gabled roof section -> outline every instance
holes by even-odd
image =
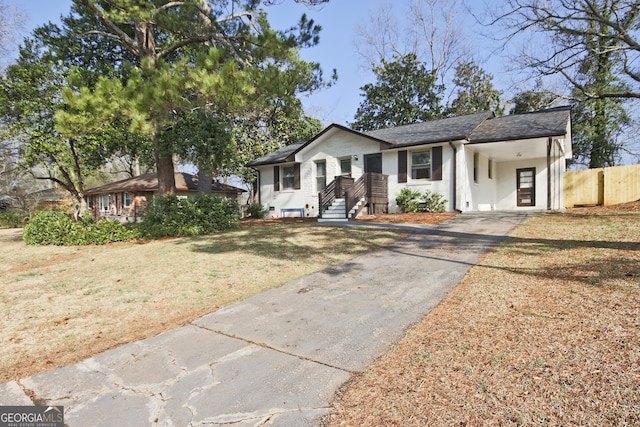
[[[289,157],[293,155],[307,144],[307,141],[300,141],[287,146],[281,148],[277,150],[266,155],[256,159],[248,163],[247,166],[256,166],[269,164],[282,163],[286,162]]]
[[[470,143],[493,142],[535,138],[542,137],[561,136],[566,134],[568,125],[570,121],[571,109],[569,106],[563,106],[550,109],[520,114],[516,114],[494,118],[483,122],[471,135],[470,139]]]
[[[293,161],[293,156],[301,150],[314,142],[332,130],[336,129],[358,135],[386,145],[393,145],[389,142],[354,130],[338,124],[331,124],[315,136],[309,140],[295,143],[279,149],[273,152],[247,163],[246,166],[250,167],[273,164],[289,162]]]
[[[86,195],[101,194],[112,192],[152,192],[158,190],[158,182],[157,173],[147,173],[139,176],[118,181],[85,191]],[[198,177],[184,172],[175,172],[176,191],[197,191],[198,181]],[[212,182],[212,192],[223,192],[227,193],[234,192],[239,193],[246,192],[246,190],[226,184],[217,182]]]
[[[468,139],[474,130],[483,123],[494,117],[493,112],[487,111],[479,113],[412,124],[364,132],[364,134],[387,142],[396,147],[444,142]]]

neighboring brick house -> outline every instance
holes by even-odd
[[[124,221],[135,221],[142,213],[154,194],[158,193],[158,184],[157,173],[150,173],[122,180],[90,189],[85,192],[89,209],[96,218],[112,218]],[[197,194],[198,177],[184,172],[175,172],[176,194],[180,196],[188,196]],[[212,194],[218,195],[238,200],[246,190],[222,183],[212,182]]]

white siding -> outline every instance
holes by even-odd
[[[279,217],[282,208],[303,208],[305,216],[316,217],[318,213],[318,204],[316,174],[316,162],[321,161],[326,162],[326,183],[333,181],[340,173],[340,158],[351,158],[351,175],[355,180],[362,176],[364,167],[364,155],[382,152],[382,173],[389,175],[389,212],[398,212],[395,200],[397,194],[406,187],[422,192],[427,191],[443,194],[447,201],[447,210],[475,211],[494,210],[535,210],[548,209],[547,158],[543,157],[517,161],[500,162],[491,158],[488,150],[483,151],[479,145],[477,178],[474,182],[474,146],[466,146],[464,141],[454,141],[457,151],[455,181],[453,175],[454,151],[448,143],[442,144],[442,180],[411,180],[411,152],[435,147],[433,145],[387,149],[376,142],[340,129],[332,129],[295,155],[295,161],[300,164],[300,190],[273,191],[274,165],[256,167],[260,172],[260,201],[269,212],[270,216]],[[518,207],[516,196],[516,169],[536,167],[536,205],[531,207]],[[551,209],[562,208],[562,177],[565,161],[559,145],[554,145],[552,154]],[[398,150],[407,150],[407,183],[398,183]],[[492,170],[489,178],[490,160]],[[282,177],[282,167],[288,164],[280,164]],[[454,180],[458,189],[454,191]],[[562,141],[570,147],[570,142]],[[454,192],[458,200],[453,200]]]
[[[434,147],[434,145],[425,146],[407,147],[408,166],[406,183],[398,183],[398,155],[396,150],[383,152],[383,173],[389,175],[388,181],[389,189],[389,212],[394,213],[399,212],[396,202],[396,197],[402,189],[406,187],[416,191],[425,192],[427,189],[433,193],[442,193],[447,201],[447,210],[451,211],[454,209],[452,177],[453,169],[453,150],[447,145],[443,145],[442,162],[442,180],[437,181],[429,180],[415,180],[411,179],[411,151],[422,151]]]
[[[547,185],[546,158],[539,158],[537,159],[509,162],[503,162],[498,164],[498,171],[497,207],[498,210],[539,210],[547,208]],[[536,188],[535,195],[535,206],[527,207],[517,207],[517,191],[516,187],[517,179],[516,173],[517,169],[528,168],[535,167],[536,171],[535,184]]]
[[[296,162],[300,162],[300,190],[291,190],[273,191],[274,165],[261,166],[256,168],[260,171],[260,201],[269,212],[269,216],[279,217],[281,208],[304,208],[305,216],[316,217],[318,213],[318,192],[316,186],[316,161],[326,161],[326,174],[327,184],[334,180],[336,176],[340,175],[340,158],[351,158],[352,177],[357,179],[363,174],[364,154],[376,153],[380,151],[379,144],[366,138],[342,131],[334,131],[316,141],[296,154]],[[281,167],[288,164],[280,164]]]
[[[497,188],[496,165],[492,163],[492,178],[489,178],[489,158],[481,153],[477,153],[477,167],[474,180],[474,170],[476,163],[474,160],[476,153],[472,150],[466,150],[466,176],[468,176],[468,192],[461,210],[486,211],[496,210]]]

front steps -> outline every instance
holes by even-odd
[[[360,200],[350,211],[348,217],[345,213],[346,209],[346,203],[345,199],[335,199],[331,206],[326,210],[322,214],[322,218],[318,218],[318,223],[343,222],[347,222],[352,219],[362,203],[364,203],[364,199]]]

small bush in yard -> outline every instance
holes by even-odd
[[[217,196],[198,194],[194,199],[179,198],[174,195],[154,197],[151,205],[147,207],[140,229],[145,236],[153,238],[164,237],[208,234],[236,227],[239,223],[238,210],[238,205],[235,201]]]
[[[28,223],[25,227],[23,233],[23,239],[27,244],[40,245],[64,245],[68,238],[68,236],[73,234],[74,223],[71,217],[61,212],[51,211],[42,211],[31,215]]]
[[[76,245],[105,244],[113,242],[134,240],[139,237],[139,232],[135,227],[127,226],[116,221],[104,220],[96,222],[93,218],[76,221],[68,214],[56,211],[42,211],[31,215],[28,222],[23,231],[23,239],[27,244],[38,245]]]
[[[400,208],[402,212],[415,212],[418,208],[420,203],[419,199],[421,195],[420,191],[410,189],[405,186],[396,197],[396,203]]]
[[[428,190],[427,189],[422,197],[424,204],[424,206],[419,209],[428,212],[446,212],[446,207],[447,201],[442,194],[438,193],[434,193]]]
[[[442,194],[429,191],[431,190],[426,190],[424,194],[416,190],[412,190],[405,187],[400,192],[396,198],[396,202],[403,212],[414,212],[418,211],[429,212],[445,212],[446,210],[447,201]]]
[[[256,219],[264,218],[267,212],[264,208],[262,204],[258,203],[252,203],[247,206],[246,209],[247,216],[251,217],[252,218],[258,218]]]
[[[28,216],[17,212],[0,212],[0,227],[13,228],[17,228],[22,227],[26,224]]]

